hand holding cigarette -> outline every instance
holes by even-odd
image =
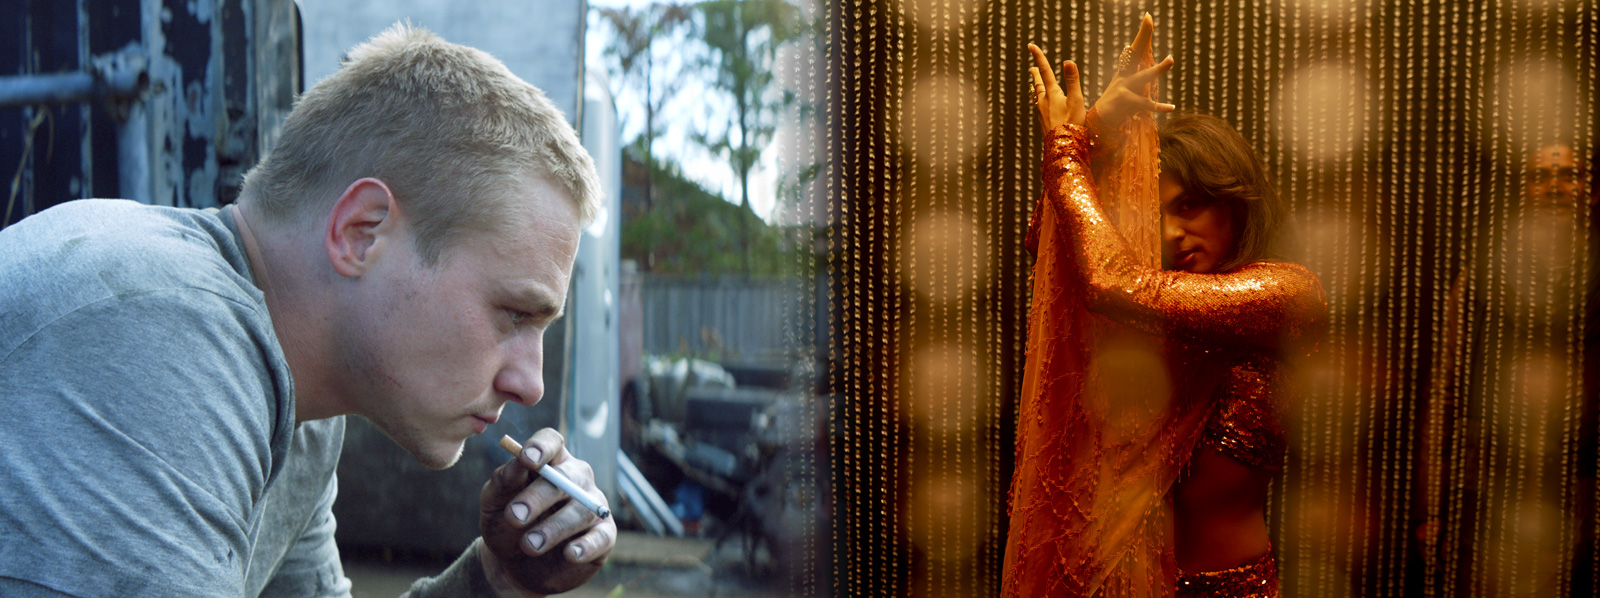
[[[595,488],[593,471],[587,463],[569,454],[559,433],[549,428],[538,431],[523,444],[507,436],[499,445],[516,457],[496,469],[482,491],[480,523],[484,541],[478,553],[488,580],[504,595],[543,594],[561,593],[580,586],[596,574],[614,546],[617,532],[605,496]]]
[[[540,467],[539,472],[540,476],[552,483],[602,519],[610,517],[610,510],[578,486],[558,470],[546,464]],[[523,450],[523,446],[514,439],[508,435],[503,435],[499,445],[514,457],[518,456]]]

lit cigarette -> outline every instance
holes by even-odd
[[[544,478],[563,491],[567,493],[602,519],[609,517],[610,509],[602,505],[594,498],[558,470],[546,464],[541,467],[538,473]],[[515,457],[521,453],[523,446],[507,434],[500,441],[500,446]]]

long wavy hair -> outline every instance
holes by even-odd
[[[1218,269],[1219,273],[1229,271],[1254,262],[1282,257],[1274,242],[1279,229],[1286,221],[1287,212],[1262,162],[1246,141],[1228,122],[1210,115],[1190,113],[1171,117],[1159,131],[1161,173],[1174,176],[1190,196],[1204,202],[1220,201],[1229,207],[1237,237],[1233,251]]]

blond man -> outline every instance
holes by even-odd
[[[542,333],[561,313],[581,229],[597,211],[600,191],[593,165],[571,128],[546,98],[490,56],[399,25],[354,48],[342,68],[299,99],[274,150],[248,175],[239,203],[220,210],[183,210],[104,200],[68,202],[0,231],[0,390],[8,415],[0,424],[0,596],[349,596],[333,537],[334,474],[346,415],[365,416],[424,465],[444,469],[459,459],[465,438],[484,431],[508,401],[531,405],[542,397]],[[566,453],[560,434],[544,429],[527,440],[523,455],[497,470],[482,490],[481,537],[438,577],[418,580],[410,596],[529,596],[566,591],[592,578],[613,548],[617,530],[530,471],[549,463],[597,497],[590,466]]]

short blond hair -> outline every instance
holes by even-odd
[[[538,89],[512,74],[502,62],[482,51],[446,42],[428,31],[399,23],[350,50],[340,69],[311,88],[297,100],[274,147],[246,176],[241,197],[259,207],[264,216],[279,223],[322,214],[349,184],[365,176],[381,180],[390,188],[416,227],[419,253],[429,265],[436,263],[443,250],[465,233],[500,231],[516,181],[527,175],[547,175],[565,189],[575,204],[581,226],[587,226],[601,209],[601,188],[593,162],[564,116]]]

